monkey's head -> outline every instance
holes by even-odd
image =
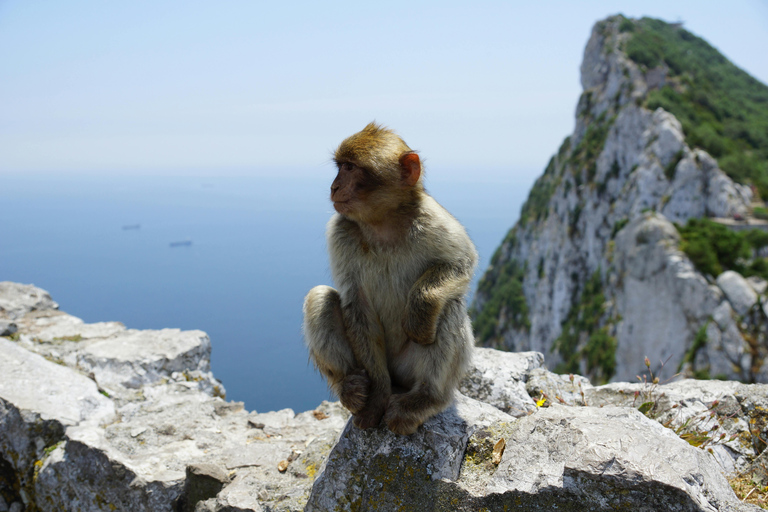
[[[335,151],[334,160],[338,168],[338,173],[331,187],[331,199],[337,212],[352,220],[373,224],[380,223],[412,202],[424,190],[421,179],[422,169],[419,156],[405,144],[403,140],[392,131],[371,122],[361,131],[345,139]]]

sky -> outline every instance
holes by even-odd
[[[298,169],[310,172],[329,168],[331,152],[341,140],[374,119],[396,130],[426,160],[427,170],[441,168],[460,175],[502,172],[539,173],[573,127],[575,106],[580,93],[579,66],[593,23],[618,12],[633,17],[649,16],[677,22],[714,45],[734,63],[768,84],[768,0],[626,1],[471,2],[433,1],[344,2],[184,1],[134,0],[128,3],[97,0],[40,1],[0,0],[0,173],[133,173],[137,174],[278,173]]]

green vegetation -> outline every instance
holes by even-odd
[[[510,326],[519,329],[529,329],[528,308],[522,285],[524,274],[524,268],[520,267],[515,260],[508,261],[497,270],[494,265],[498,264],[501,254],[497,251],[492,260],[490,269],[486,273],[481,280],[478,287],[478,293],[487,295],[488,299],[479,313],[474,307],[470,312],[473,322],[473,328],[480,342],[496,341],[500,333]],[[507,322],[499,322],[502,311]]]
[[[623,20],[619,30],[632,33],[626,44],[625,50],[628,56],[642,67],[649,69],[664,65],[669,69],[665,87],[649,92],[644,105],[651,110],[661,107],[675,115],[682,124],[687,144],[692,147],[701,147],[717,159],[720,167],[738,183],[755,183],[762,197],[768,197],[768,87],[734,65],[704,40],[677,26],[653,19],[645,18],[634,23]]]
[[[700,328],[697,332],[691,345],[680,364],[678,371],[682,370],[682,364],[687,363],[694,364],[696,356],[699,350],[703,349],[706,345],[708,341],[707,330],[710,320],[707,320]],[[711,378],[709,365],[708,367],[693,370],[693,377],[700,380],[708,380]]]
[[[560,183],[566,155],[570,149],[571,142],[570,137],[566,137],[560,147],[556,158],[552,156],[545,170],[543,175],[538,178],[534,184],[530,193],[522,208],[519,222],[522,227],[530,220],[536,222],[547,218],[549,211],[549,202],[557,187]]]
[[[768,208],[760,207],[758,206],[753,208],[753,216],[759,219],[766,220],[768,220]]]
[[[520,224],[524,225],[530,220],[536,222],[547,218],[549,202],[559,182],[555,176],[555,158],[551,157],[543,175],[536,180],[527,199],[523,205],[520,216]]]
[[[570,161],[574,166],[576,172],[578,173],[583,169],[587,169],[587,178],[588,182],[592,182],[596,174],[596,161],[603,148],[610,128],[616,117],[615,115],[606,121],[606,114],[604,111],[600,116],[588,123],[586,133],[580,142],[573,150],[571,154]],[[589,100],[584,110],[588,109]]]
[[[616,221],[612,229],[611,238],[611,239],[615,238],[616,234],[622,229],[629,223],[629,219],[625,217]]]
[[[667,165],[664,172],[666,177],[670,182],[673,181],[676,173],[676,168],[679,163],[682,160],[684,153],[682,149],[674,155],[672,159]]]
[[[756,275],[768,280],[768,259],[757,257],[753,258],[753,251],[768,246],[768,232],[758,230],[734,231],[725,226],[707,219],[690,219],[685,226],[676,225],[678,231],[681,235],[682,241],[680,247],[688,256],[700,272],[716,277],[726,270],[733,270],[745,276]]]
[[[609,334],[608,326],[600,326],[604,311],[605,300],[600,272],[596,271],[586,284],[578,302],[572,306],[563,325],[561,334],[553,343],[553,350],[559,353],[563,360],[554,370],[558,373],[579,373],[580,363],[584,360],[589,378],[594,382],[605,383],[612,377],[616,369],[616,359],[617,339]],[[587,340],[580,348],[581,339]]]

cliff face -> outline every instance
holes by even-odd
[[[584,90],[576,110],[576,125],[533,188],[517,223],[502,243],[480,283],[473,309],[476,330],[482,344],[514,351],[536,350],[545,353],[551,369],[584,374],[598,380],[631,380],[646,370],[645,359],[665,362],[664,376],[668,377],[680,369],[699,376],[721,376],[734,379],[768,382],[768,371],[764,368],[766,315],[764,281],[755,278],[750,282],[726,272],[715,280],[700,273],[681,250],[676,224],[698,217],[740,218],[748,216],[755,189],[732,180],[709,153],[692,145],[677,117],[649,100],[695,87],[697,81],[659,58],[645,65],[628,57],[628,44],[637,56],[635,36],[649,26],[617,16],[596,24],[585,50],[580,76]],[[680,31],[679,38],[705,43],[679,28],[663,24],[665,30]]]

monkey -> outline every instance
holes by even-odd
[[[354,426],[365,429],[378,426],[382,420],[393,433],[407,435],[414,433],[423,422],[448,407],[470,361],[474,338],[464,299],[477,263],[477,253],[464,227],[424,190],[421,158],[395,132],[372,122],[359,132],[343,140],[333,155],[338,173],[331,186],[330,198],[336,212],[328,222],[326,233],[332,277],[337,290],[329,286],[314,286],[305,298],[303,330],[310,357],[342,404],[352,413]]]

